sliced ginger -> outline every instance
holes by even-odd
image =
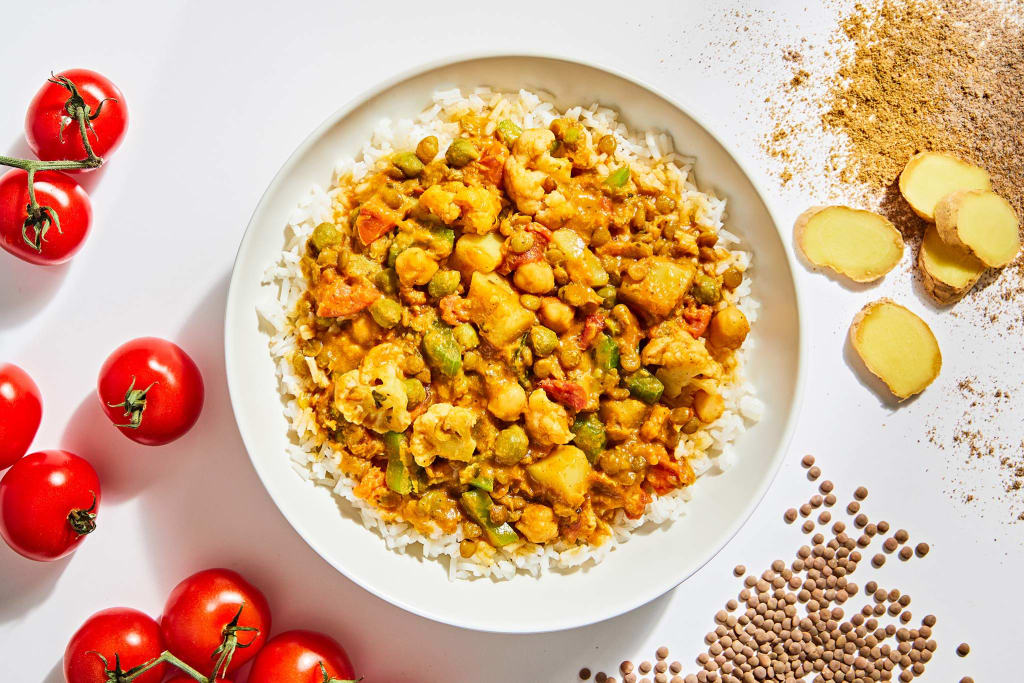
[[[902,400],[921,392],[939,375],[942,363],[941,353],[937,341],[928,325],[920,317],[886,297],[865,306],[856,316],[850,328],[851,343],[868,369],[883,381],[894,395]]]
[[[939,303],[950,304],[959,300],[972,288],[986,268],[984,264],[969,252],[961,247],[950,245],[941,238],[935,226],[927,226],[918,255],[918,265],[922,274],[925,290]]]
[[[809,261],[817,266],[827,267],[857,282],[869,282],[879,279],[892,269],[902,258],[904,243],[900,232],[885,218],[872,212],[841,206],[813,207],[799,216],[794,227],[796,243]]]
[[[1003,198],[993,192],[984,190],[963,190],[954,192],[941,199],[935,209],[936,225],[939,236],[948,244],[966,249],[988,267],[1002,267],[1011,262],[1020,249],[1019,222],[1013,207]]]
[[[991,186],[988,172],[970,164],[949,153],[939,152],[924,152],[916,155],[910,159],[899,177],[899,188],[901,193],[916,214],[927,221],[934,222],[935,207],[944,196],[959,190],[990,190]]]

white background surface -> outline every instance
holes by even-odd
[[[1010,616],[1024,607],[1020,583],[1024,523],[1010,524],[1006,504],[991,503],[996,480],[970,479],[985,467],[963,468],[955,448],[939,449],[926,438],[929,428],[943,441],[967,407],[955,388],[969,374],[1011,390],[1011,398],[986,429],[1020,444],[1021,334],[978,328],[969,314],[956,318],[929,307],[910,275],[910,249],[901,267],[875,288],[844,288],[822,275],[798,271],[811,322],[808,397],[784,468],[752,520],[717,558],[672,593],[620,618],[571,632],[521,637],[469,633],[416,618],[366,593],[330,568],[293,533],[256,480],[231,417],[222,358],[223,308],[234,251],[260,194],[293,147],[338,106],[388,76],[446,56],[481,50],[541,52],[607,64],[655,85],[689,108],[744,156],[786,231],[797,212],[823,199],[781,189],[767,174],[756,145],[766,128],[761,106],[783,73],[781,61],[754,29],[771,32],[773,41],[819,41],[831,27],[830,11],[769,3],[772,21],[742,32],[747,6],[736,3],[517,3],[500,8],[446,1],[432,18],[412,3],[213,3],[198,1],[171,6],[146,3],[9,3],[4,9],[3,69],[0,73],[0,148],[23,155],[23,109],[49,70],[80,66],[104,72],[126,92],[131,118],[127,140],[105,169],[87,179],[95,210],[94,233],[70,265],[45,271],[0,253],[0,358],[23,365],[44,393],[44,420],[34,448],[68,447],[94,462],[105,486],[99,529],[71,558],[51,564],[32,563],[0,547],[0,681],[59,683],[61,654],[68,637],[90,613],[109,606],[129,605],[157,615],[171,586],[194,571],[214,565],[237,568],[266,592],[274,611],[275,631],[303,627],[327,631],[343,642],[366,681],[573,681],[581,665],[610,671],[621,659],[646,660],[663,644],[690,670],[715,611],[740,588],[730,571],[737,562],[761,572],[775,557],[790,558],[802,535],[781,523],[781,513],[814,493],[798,464],[803,453],[813,452],[845,502],[858,483],[872,490],[864,510],[933,545],[927,558],[874,571],[865,561],[855,576],[861,586],[871,578],[912,594],[915,616],[936,613],[939,648],[925,680],[1014,680],[1011,662],[1024,641]],[[175,340],[193,355],[205,375],[208,403],[196,428],[178,443],[157,450],[135,445],[109,428],[93,395],[96,372],[107,354],[126,339],[155,334]],[[919,399],[897,408],[879,400],[847,364],[843,346],[848,323],[861,304],[884,293],[922,312],[932,324],[945,354],[943,374]],[[962,477],[979,499],[969,506],[950,492]],[[962,661],[952,651],[966,639],[973,651]],[[755,63],[761,74],[741,74],[740,63]],[[979,305],[984,291],[961,306]]]

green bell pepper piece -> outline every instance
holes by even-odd
[[[451,328],[443,324],[439,323],[425,333],[422,340],[422,349],[429,363],[446,376],[453,377],[459,373],[462,363],[462,355],[460,347],[456,341]]]
[[[594,464],[605,447],[607,439],[604,425],[595,413],[578,413],[571,429],[574,434],[573,444],[579,448],[586,454],[589,461]]]
[[[522,133],[522,129],[515,123],[508,119],[502,119],[497,125],[497,134],[501,141],[506,145],[511,147]]]
[[[620,188],[626,185],[630,178],[630,170],[628,166],[624,166],[610,173],[604,181],[607,186],[614,188]]]
[[[489,492],[493,492],[494,482],[493,477],[489,477],[477,476],[469,482],[471,486]]]
[[[412,481],[407,468],[402,458],[402,452],[406,446],[405,434],[390,431],[385,433],[383,440],[388,461],[385,477],[388,488],[397,493],[404,495],[408,494],[412,489]]]
[[[607,335],[603,333],[596,343],[594,354],[595,364],[601,369],[605,371],[609,371],[616,369],[620,366],[620,352],[617,342]]]
[[[490,496],[485,492],[478,490],[471,490],[462,494],[461,499],[462,506],[468,516],[482,527],[490,543],[495,546],[499,547],[519,541],[519,537],[513,528],[507,522],[500,525],[493,524],[490,519],[490,510],[492,503]]]
[[[664,384],[646,369],[642,369],[628,376],[625,380],[626,387],[632,396],[648,404],[654,404],[659,400],[664,390]]]

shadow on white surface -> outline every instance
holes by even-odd
[[[38,562],[22,557],[0,542],[0,620],[0,624],[19,619],[27,612],[40,603],[53,591],[59,578],[73,559],[74,555],[52,562]]]
[[[5,251],[0,248],[0,331],[15,327],[25,321],[39,315],[60,287],[71,267],[71,263],[49,266],[30,264]]]
[[[167,452],[174,446],[151,447],[138,444],[119,434],[102,409],[95,392],[89,392],[83,399],[67,423],[60,442],[62,448],[72,451],[89,461],[96,470],[100,478],[104,502],[114,503],[139,496],[155,480],[174,467],[176,458]]]
[[[61,657],[44,678],[39,683],[67,683],[63,673],[63,661]]]

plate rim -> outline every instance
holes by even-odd
[[[271,501],[299,537],[325,562],[353,583],[376,597],[417,616],[436,622],[478,632],[501,634],[527,634],[548,633],[578,628],[605,621],[634,610],[667,594],[698,572],[728,546],[757,510],[775,481],[788,453],[803,408],[808,353],[804,295],[799,284],[797,263],[776,216],[755,176],[751,174],[744,159],[702,119],[671,96],[644,80],[627,74],[598,60],[576,58],[540,51],[476,50],[442,57],[398,72],[359,92],[331,113],[303,139],[281,164],[262,193],[247,223],[234,258],[224,312],[224,349],[225,371],[232,414],[250,462]],[[466,62],[481,61],[490,59],[540,59],[598,70],[637,86],[666,102],[689,118],[723,149],[747,180],[769,217],[782,245],[791,276],[798,333],[795,380],[792,405],[766,476],[742,512],[712,550],[689,571],[672,582],[641,593],[612,612],[596,618],[574,619],[560,617],[543,626],[531,628],[482,625],[465,618],[454,618],[415,606],[375,588],[359,577],[348,572],[331,559],[319,544],[305,534],[273,494],[256,462],[247,436],[240,427],[240,403],[238,389],[234,387],[235,362],[231,356],[236,326],[229,325],[240,290],[239,264],[250,241],[254,239],[254,226],[264,210],[270,196],[293,166],[326,131],[363,104],[402,83],[438,70]]]

